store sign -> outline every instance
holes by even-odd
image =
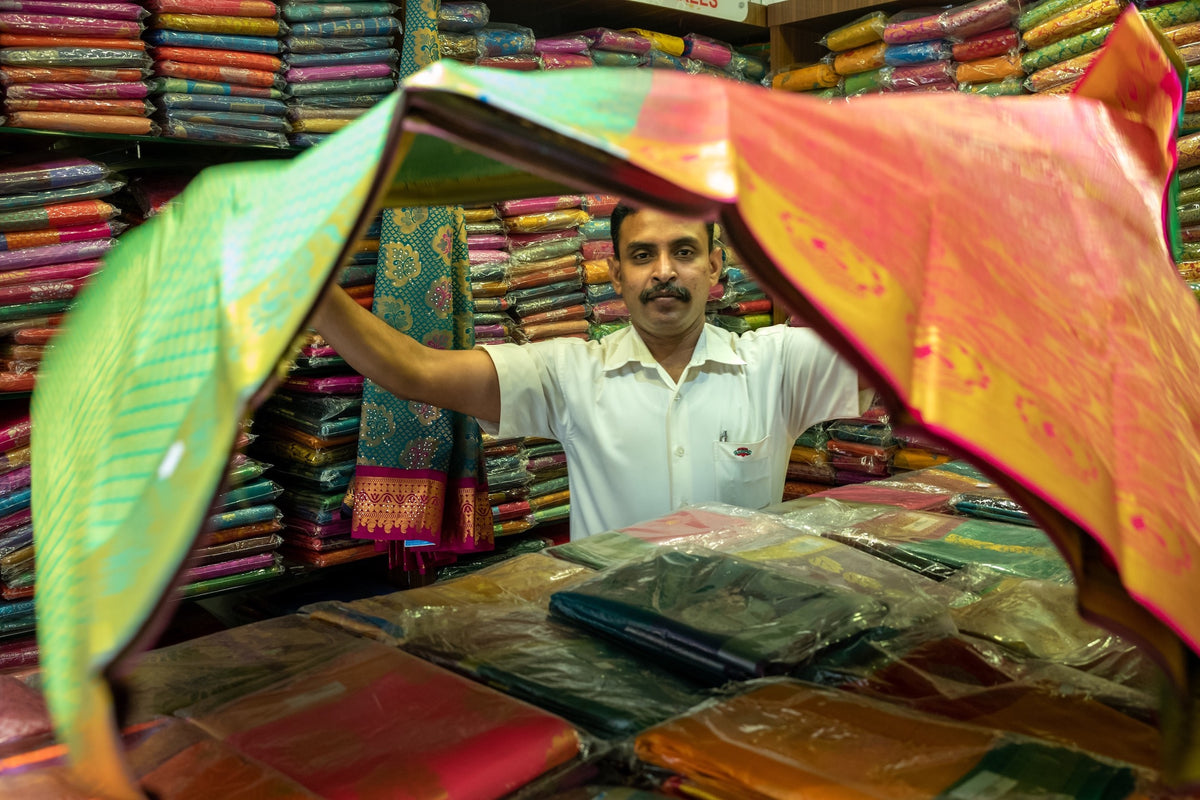
[[[703,15],[730,21],[743,21],[748,17],[750,0],[636,0],[645,4]]]

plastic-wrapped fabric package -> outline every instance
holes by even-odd
[[[971,519],[889,506],[849,505],[826,499],[822,503],[786,512],[782,516],[787,523],[801,530],[840,541],[935,579],[946,579],[970,565],[984,565],[996,572],[1020,578],[1033,578],[1068,583],[1072,580],[1070,568],[1044,532],[1034,528],[987,520]]]
[[[533,606],[545,611],[553,592],[576,585],[593,573],[589,570],[542,554],[531,554],[518,556],[467,576],[407,591],[347,602],[325,602],[305,607],[302,611],[314,618],[388,644],[403,646],[407,640],[433,640],[460,626],[465,626],[482,605],[493,604],[522,608]]]
[[[708,698],[703,688],[623,649],[546,618],[540,610],[494,607],[494,612],[478,617],[476,625],[456,627],[434,640],[410,641],[405,648],[436,662],[448,664],[511,695],[558,714],[598,736],[610,738],[628,737],[687,710]]]
[[[551,596],[551,613],[669,662],[677,669],[700,680],[720,682],[782,673],[795,668],[821,651],[856,636],[877,624],[887,612],[881,604],[859,593],[823,586],[723,554],[661,550],[644,560],[616,567],[570,590]]]
[[[897,13],[888,19],[882,34],[882,40],[889,44],[907,44],[944,39],[946,34],[944,20],[941,14],[937,13],[930,14],[922,11],[907,11]]]
[[[365,646],[196,719],[198,726],[250,757],[276,769],[321,796],[387,797],[420,770],[429,786],[447,798],[498,798],[582,754],[583,738],[563,720],[388,647],[365,642]],[[412,726],[413,718],[425,719],[429,724]]]
[[[810,65],[787,69],[776,74],[772,79],[772,88],[779,90],[798,92],[804,92],[833,87],[839,84],[840,77],[833,67],[822,62]]]
[[[1026,73],[1030,74],[1063,61],[1097,50],[1112,32],[1113,25],[1105,25],[1045,46],[1039,49],[1026,52],[1022,56],[1022,65]]]
[[[952,56],[956,61],[963,62],[1015,53],[1019,51],[1021,44],[1019,34],[1016,30],[1009,28],[989,32],[955,43],[952,47]]]
[[[801,673],[800,678],[941,718],[1033,737],[1154,770],[1160,758],[1160,744],[1153,720],[1154,692],[1143,689],[1158,684],[1153,669],[1115,648],[1109,651],[1121,679],[1141,682],[1142,686],[1127,686],[1069,666],[1025,656],[974,636],[955,635],[918,642],[914,647],[867,644],[851,648]]]
[[[979,0],[947,11],[941,16],[946,37],[956,41],[961,41],[1007,27],[1016,21],[1021,10],[1021,4],[1013,0]]]
[[[885,12],[873,12],[847,25],[841,27],[827,34],[820,43],[834,52],[841,52],[877,42],[882,41],[888,17]]]
[[[885,56],[888,46],[881,42],[872,44],[837,54],[833,61],[833,69],[838,75],[847,76],[878,69],[885,65]]]
[[[1118,17],[1125,6],[1124,0],[1094,0],[1086,4],[1067,11],[1023,32],[1022,36],[1025,46],[1030,50],[1035,50],[1097,28],[1112,22]]]
[[[764,683],[748,692],[710,705],[639,735],[634,749],[641,760],[679,775],[697,794],[716,796],[786,796],[790,793],[870,798],[978,796],[981,786],[998,797],[1063,796],[1130,797],[1140,778],[1130,766],[1105,762],[1077,750],[930,717],[865,698],[784,681]]]
[[[317,796],[274,770],[213,739],[194,726],[184,722],[161,720],[130,727],[123,738],[131,775],[147,795],[167,800],[195,800],[215,796],[237,800],[271,797],[286,797],[298,800],[316,800]],[[82,800],[95,794],[80,787],[63,763],[62,748],[50,746],[14,757],[10,762],[0,761],[0,794],[31,800]]]
[[[147,721],[163,715],[197,716],[320,664],[328,658],[355,651],[361,647],[362,640],[332,627],[313,622],[299,616],[286,616],[234,628],[169,647],[151,651],[141,658],[126,680],[130,704],[129,718],[131,722]]]

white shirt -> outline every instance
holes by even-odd
[[[480,423],[487,433],[501,437],[534,436],[558,439],[566,451],[571,499],[571,536],[572,540],[662,516],[688,504],[717,501],[755,509],[781,501],[790,451],[799,434],[816,422],[835,417],[852,417],[858,414],[857,373],[810,330],[776,325],[740,336],[707,324],[678,383],[672,380],[631,326],[597,341],[554,339],[527,345],[504,344],[484,347],[498,370],[501,398],[500,425]]]

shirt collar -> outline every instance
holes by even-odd
[[[603,368],[606,372],[616,370],[631,363],[636,363],[648,367],[657,367],[657,362],[636,330],[631,326],[611,335],[606,339],[617,339],[606,352]],[[733,334],[706,323],[695,347],[689,366],[694,366],[710,362],[739,366],[744,366],[747,362],[736,353],[732,346]]]

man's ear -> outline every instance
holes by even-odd
[[[607,260],[609,272],[610,280],[618,296],[623,296],[621,282],[621,269],[619,260],[615,257],[608,257]]]
[[[724,268],[724,249],[718,246],[714,246],[710,252],[710,270],[709,274],[710,280],[710,287],[717,284],[722,276]]]

